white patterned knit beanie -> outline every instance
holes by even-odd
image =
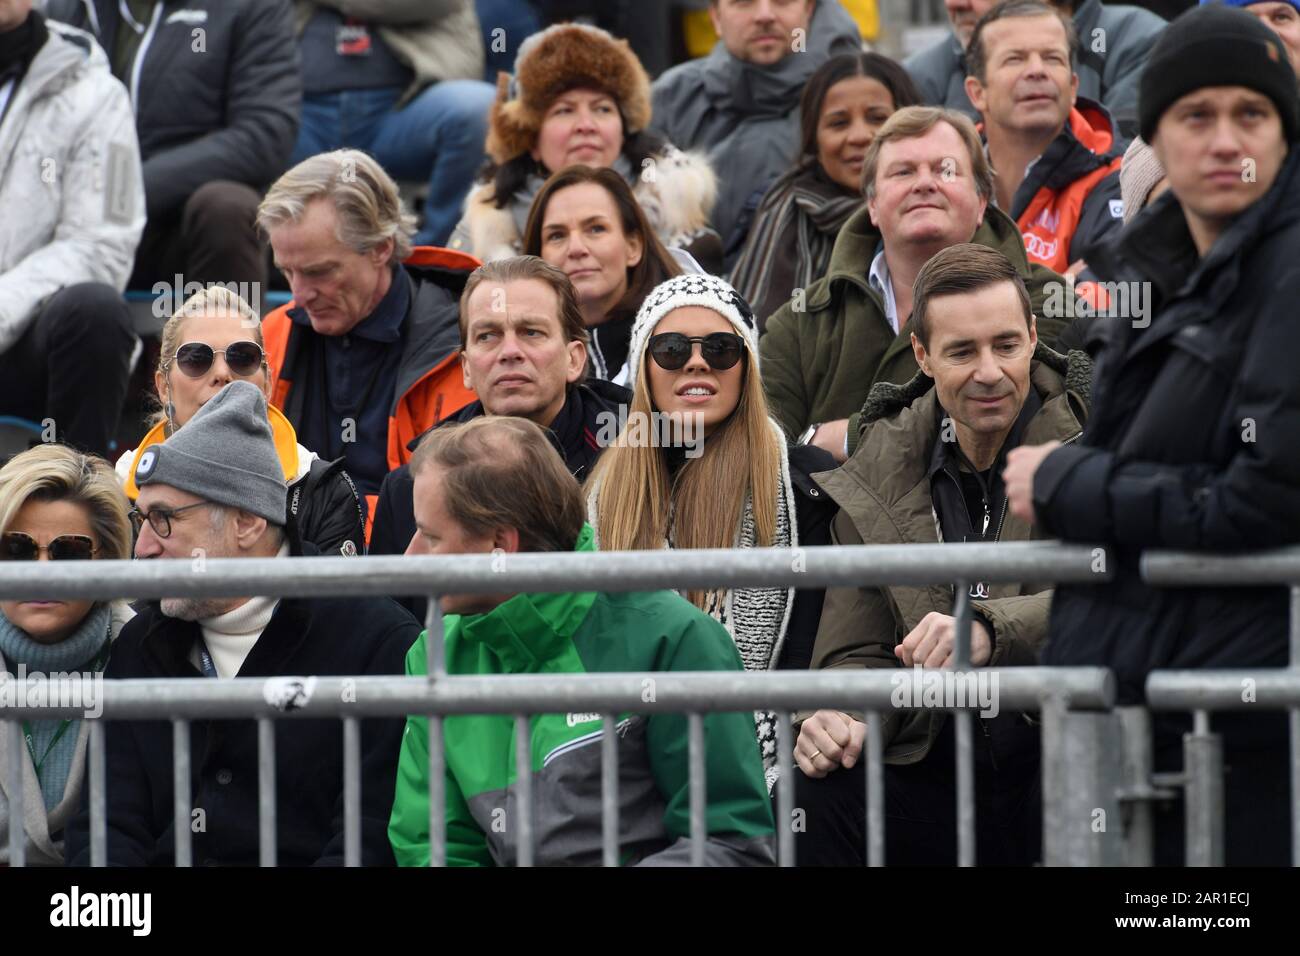
[[[628,357],[628,388],[635,388],[635,379],[642,366],[649,339],[658,323],[671,312],[681,307],[696,306],[711,309],[728,320],[745,343],[753,368],[757,372],[759,360],[757,327],[752,309],[742,296],[727,282],[709,274],[684,274],[673,277],[658,285],[646,296],[637,314],[631,335]]]

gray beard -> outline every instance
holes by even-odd
[[[166,616],[187,621],[196,621],[217,616],[229,610],[230,599],[212,598],[165,598],[160,601],[161,612]]]

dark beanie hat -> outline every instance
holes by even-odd
[[[1300,93],[1297,89],[1297,79],[1281,40],[1271,29],[1249,13],[1218,3],[1194,7],[1171,22],[1162,32],[1149,57],[1141,77],[1139,95],[1139,117],[1141,137],[1150,143],[1162,115],[1176,100],[1200,88],[1215,86],[1244,86],[1272,99],[1281,117],[1287,143],[1300,139]]]

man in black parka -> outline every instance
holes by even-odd
[[[402,675],[405,655],[420,633],[420,625],[390,599],[333,597],[286,599],[255,597],[174,597],[151,603],[125,626],[112,648],[106,679],[263,679],[266,698],[310,697],[312,676]],[[279,558],[303,553],[292,533],[285,535],[285,485],[261,390],[247,381],[234,381],[206,403],[185,426],[141,456],[135,467],[137,558]],[[342,720],[275,720],[277,856],[280,865],[327,865],[343,863],[345,830]],[[255,720],[201,720],[190,722],[192,850],[195,864],[254,866],[259,858],[259,747]],[[108,865],[172,865],[175,851],[172,728],[167,720],[110,722],[105,731],[107,772],[106,845]],[[365,866],[394,863],[387,834],[403,723],[401,717],[360,719],[360,860]],[[90,863],[88,797],[67,829],[67,860],[78,867]]]
[[[1278,36],[1248,14],[1216,4],[1191,10],[1170,25],[1156,46],[1141,85],[1141,131],[1168,172],[1171,189],[1133,220],[1114,252],[1090,263],[1106,281],[1148,283],[1155,305],[1144,317],[1098,320],[1092,329],[1108,334],[1096,367],[1092,416],[1081,441],[1065,447],[1041,446],[1013,451],[1006,476],[1016,508],[1066,540],[1106,543],[1113,573],[1104,584],[1061,586],[1056,593],[1043,664],[1111,666],[1118,676],[1121,704],[1141,703],[1147,674],[1156,669],[1274,669],[1288,664],[1287,592],[1277,587],[1153,587],[1143,582],[1139,562],[1142,550],[1160,548],[1232,553],[1300,544],[1300,312],[1300,106],[1294,74]],[[1285,713],[1263,710],[1214,715],[1211,730],[1224,735],[1226,766],[1226,857],[1228,864],[1286,864],[1289,856],[1290,808]],[[1180,768],[1185,716],[1156,719],[1156,770]],[[1182,819],[1176,809],[1156,814],[1157,863],[1182,863]]]

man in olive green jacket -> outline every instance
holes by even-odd
[[[909,107],[894,113],[877,134],[866,154],[862,173],[867,206],[848,220],[836,239],[827,275],[805,290],[796,290],[794,298],[769,318],[760,346],[765,388],[772,412],[792,438],[819,445],[843,462],[855,449],[858,430],[856,416],[874,382],[906,383],[918,371],[910,342],[913,280],[922,265],[942,249],[967,241],[999,250],[1012,262],[1028,289],[1040,336],[1052,346],[1067,324],[1062,318],[1044,317],[1044,304],[1055,284],[1063,287],[1065,280],[1047,268],[1028,262],[1018,226],[990,202],[994,178],[973,124],[961,113],[934,107]]]
[[[1025,541],[1033,537],[1033,527],[1009,513],[1000,475],[1008,450],[1019,445],[1074,441],[1087,418],[1091,364],[1083,351],[1063,356],[1038,343],[1023,283],[1006,257],[980,246],[962,243],[937,255],[917,276],[916,314],[924,317],[913,341],[920,370],[905,386],[877,383],[862,411],[858,449],[844,466],[816,478],[841,509],[832,525],[835,544],[894,544],[951,541]],[[907,669],[951,666],[954,594],[950,586],[827,589],[812,668],[873,668]],[[955,852],[953,733],[943,710],[896,710],[881,716],[886,765],[887,854],[892,862],[942,863]],[[803,716],[795,752],[797,805],[807,810],[807,829],[797,849],[801,865],[862,862],[863,779],[859,760],[865,728],[860,715],[825,710]],[[1000,712],[980,720],[976,741],[978,854],[983,862],[1031,863],[1036,855],[1034,812],[1021,808],[1037,775],[1037,731],[1018,713]],[[1046,635],[1052,590],[1047,583],[992,584],[978,581],[971,588],[973,612],[971,659],[975,667],[1033,665]]]

